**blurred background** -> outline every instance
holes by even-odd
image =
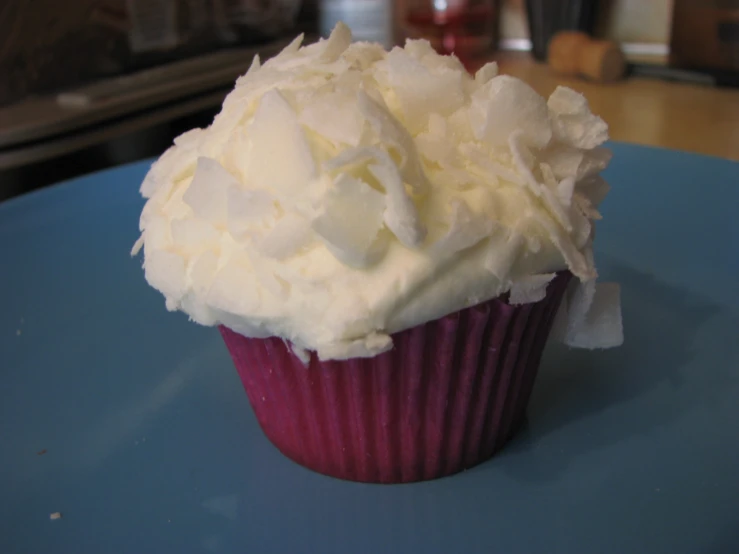
[[[237,76],[245,72],[256,52],[264,59],[278,52],[296,33],[305,32],[307,42],[326,35],[339,19],[348,23],[358,40],[375,40],[391,47],[409,37],[428,38],[439,52],[454,53],[472,70],[490,60],[498,61],[503,71],[525,79],[544,95],[561,83],[583,90],[593,108],[611,124],[613,138],[689,150],[739,159],[739,75],[739,0],[151,0],[1,0],[0,5],[0,200],[84,173],[160,154],[177,135],[192,127],[208,125]]]

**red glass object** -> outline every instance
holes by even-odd
[[[498,0],[420,0],[418,1],[409,1],[405,17],[406,34],[411,38],[424,38],[430,41],[433,47],[442,54],[455,54],[462,60],[481,55],[492,50],[497,41]]]

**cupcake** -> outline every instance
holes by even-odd
[[[394,483],[438,478],[469,468],[491,457],[510,438],[523,419],[545,343],[552,329],[569,345],[592,348],[615,346],[622,340],[618,287],[597,284],[592,247],[597,208],[609,188],[598,174],[609,162],[606,123],[591,113],[583,96],[560,86],[546,101],[522,81],[499,74],[493,62],[470,76],[455,57],[439,56],[425,40],[411,40],[387,52],[378,44],[352,42],[349,28],[339,23],[329,38],[301,48],[301,36],[262,66],[258,57],[225,100],[211,127],[185,132],[152,166],[140,189],[147,201],[140,218],[141,235],[133,253],[143,246],[145,279],[165,296],[167,309],[184,311],[196,323],[219,328],[265,436],[288,457],[314,471],[349,480]]]

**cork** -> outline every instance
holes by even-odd
[[[612,41],[593,39],[584,33],[571,31],[563,31],[555,35],[549,43],[548,54],[548,63],[556,73],[568,76],[582,76],[598,82],[610,82],[620,79],[625,74],[626,66],[625,58],[618,45]]]

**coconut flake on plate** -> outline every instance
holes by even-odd
[[[620,297],[620,286],[616,283],[598,283],[591,307],[586,320],[586,326],[573,331],[568,337],[568,343],[572,346],[583,348],[610,348],[623,345],[623,326]]]
[[[566,345],[577,348],[592,349],[609,348],[620,346],[623,342],[623,325],[620,298],[620,286],[615,283],[600,283],[596,285],[594,281],[586,284],[582,283],[575,286],[575,290],[570,299],[565,299],[555,320],[554,332]]]

